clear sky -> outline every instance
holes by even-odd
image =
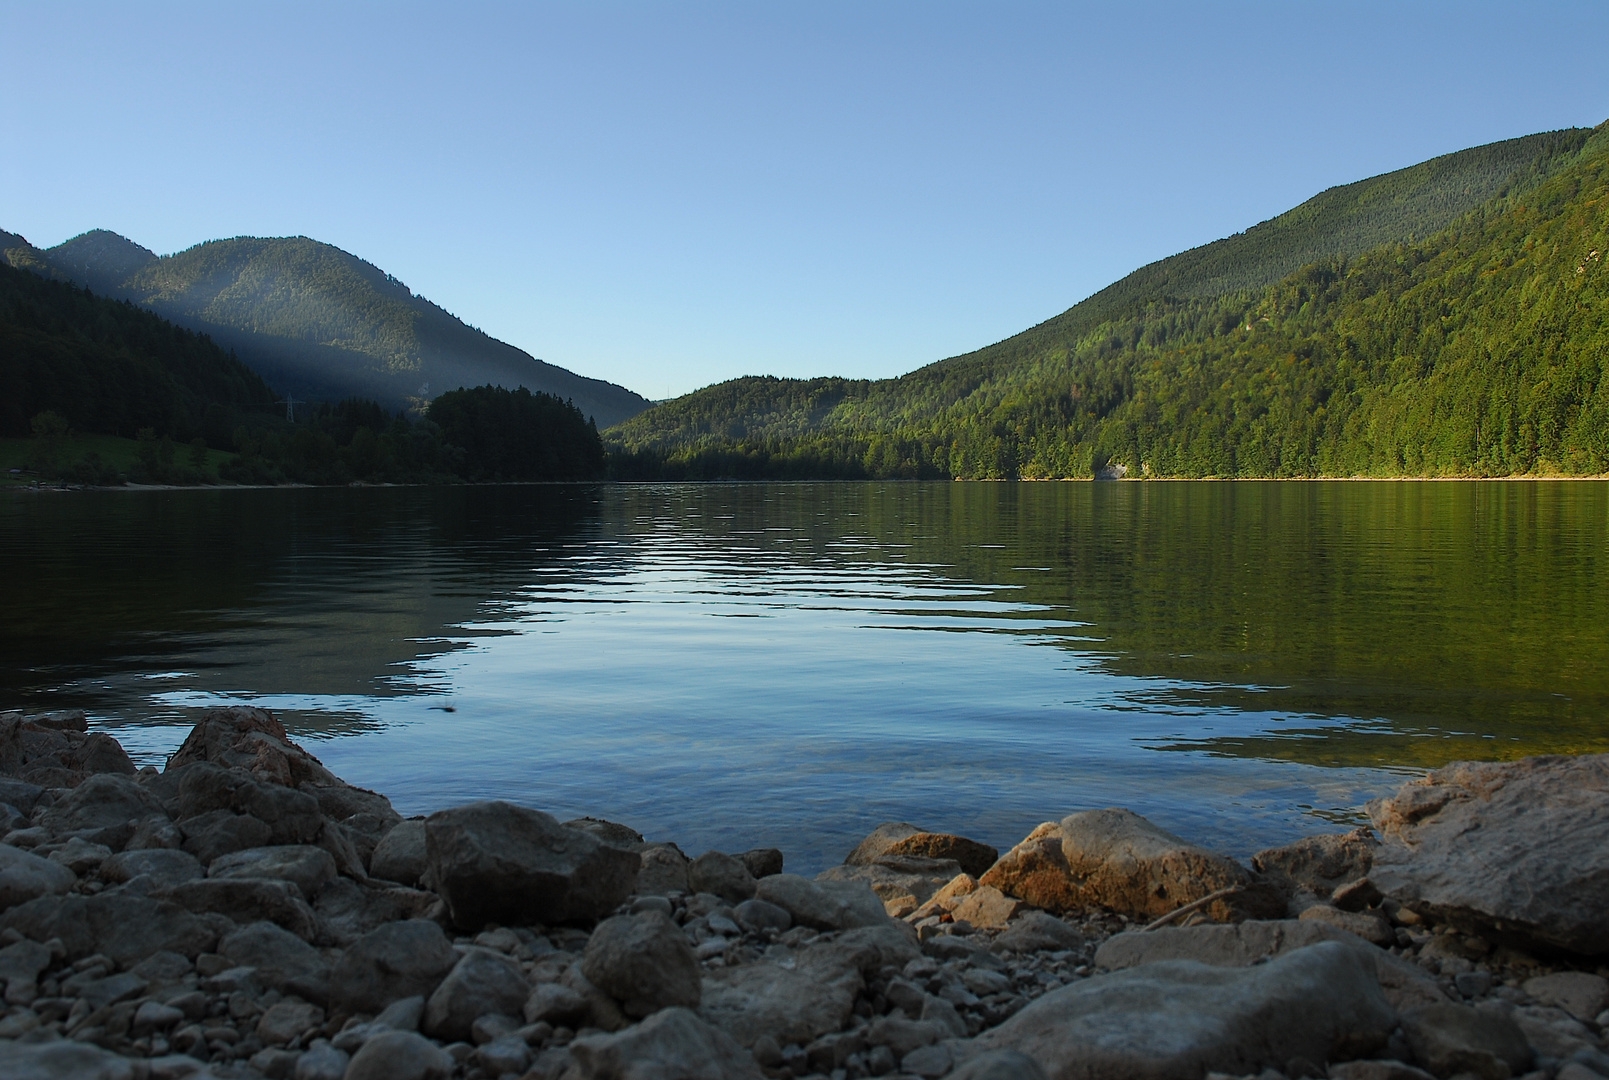
[[[231,235],[310,235],[366,258],[465,320],[546,360],[659,398],[741,374],[888,376],[987,344],[1049,317],[1139,265],[1262,221],[1323,189],[1483,142],[1609,118],[1609,3],[945,3],[941,2],[557,3],[52,3],[0,0],[0,226],[44,247],[101,226],[163,253]]]

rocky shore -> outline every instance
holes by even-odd
[[[1334,1077],[1338,1080],[1592,1080],[1609,1074],[1609,757],[1448,765],[1368,808],[1374,826],[1259,853],[1247,866],[1195,846],[1122,809],[1087,811],[1041,825],[1010,851],[903,823],[883,824],[836,867],[811,879],[786,872],[777,849],[697,855],[598,818],[561,822],[535,808],[481,801],[405,821],[382,795],[345,784],[294,743],[268,711],[241,707],[209,711],[163,770],[137,769],[111,736],[89,733],[82,714],[0,715],[0,1077],[123,1080],[229,1077],[286,1080],[736,1080],[874,1077],[973,1080]]]

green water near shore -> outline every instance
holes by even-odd
[[[16,494],[1,498],[0,703],[37,708],[81,706],[147,761],[172,751],[200,707],[226,699],[273,706],[337,773],[390,794],[407,813],[487,795],[617,819],[694,847],[779,842],[800,867],[829,864],[875,822],[898,817],[1008,845],[1041,820],[1093,805],[1129,805],[1191,838],[1239,853],[1358,818],[1360,804],[1415,770],[1456,759],[1609,751],[1609,483],[1491,482],[1216,482],[1083,484],[838,484],[131,492]]]

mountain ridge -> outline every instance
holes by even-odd
[[[1442,392],[1429,382],[1359,388],[1358,378],[1385,379],[1393,357],[1365,357],[1365,375],[1350,374],[1349,345],[1311,313],[1369,303],[1366,290],[1402,289],[1423,264],[1457,262],[1448,252],[1494,222],[1523,219],[1532,194],[1556,195],[1558,176],[1596,184],[1586,166],[1609,158],[1608,124],[1492,143],[1328,190],[1259,226],[1141,268],[1051,319],[985,348],[930,364],[894,379],[733,379],[658,406],[607,432],[622,475],[692,479],[709,476],[936,477],[1087,476],[1118,456],[1176,475],[1326,475],[1344,459],[1350,468],[1398,474],[1415,455],[1439,472],[1609,469],[1577,445],[1571,466],[1544,453],[1483,449],[1423,457],[1410,432],[1394,429],[1402,460],[1375,460],[1354,452],[1364,436],[1327,430],[1325,451],[1289,445],[1282,456],[1225,453],[1215,440],[1251,437],[1239,428],[1251,401],[1266,409],[1286,361],[1310,368],[1312,401],[1283,400],[1279,433],[1260,420],[1259,439],[1321,429],[1338,406],[1414,411],[1404,394]],[[1586,414],[1571,403],[1598,384],[1577,370],[1578,386],[1558,409],[1530,401],[1531,424],[1557,425]],[[1431,375],[1441,330],[1424,310],[1412,309],[1425,343],[1401,341],[1389,347],[1419,349]],[[1505,338],[1524,379],[1545,379],[1532,352]],[[1489,240],[1511,264],[1523,259],[1503,246],[1522,242],[1505,233]],[[1187,450],[1167,441],[1186,429],[1202,444]],[[1461,302],[1455,286],[1437,284],[1449,305]],[[1243,366],[1242,353],[1259,355],[1264,371]],[[1277,365],[1267,353],[1276,346],[1291,350]],[[1482,333],[1504,338],[1505,327],[1482,324]],[[1470,389],[1484,385],[1466,371],[1460,377]],[[1480,423],[1501,426],[1512,420],[1487,415]],[[1330,248],[1313,260],[1315,238]],[[1594,333],[1571,323],[1567,335]],[[1342,319],[1355,335],[1368,327]],[[1528,263],[1538,275],[1558,269]]]
[[[522,386],[572,401],[605,428],[649,407],[648,400],[625,388],[543,362],[468,325],[374,265],[336,247],[305,237],[239,237],[211,241],[162,257],[109,230],[96,229],[48,249],[38,249],[16,234],[0,233],[0,260],[150,309],[177,324],[208,335],[260,372],[279,392],[326,398],[369,397],[391,408],[420,407],[431,397],[456,388],[481,385]]]

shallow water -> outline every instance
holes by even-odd
[[[224,700],[266,704],[340,776],[387,793],[405,814],[481,797],[513,798],[563,816],[605,816],[695,851],[779,845],[799,871],[834,864],[875,823],[896,818],[1008,846],[1039,822],[1090,806],[1127,805],[1188,838],[1237,854],[1360,819],[1360,806],[1417,770],[1453,759],[1609,749],[1609,484],[1577,482],[1155,482],[1107,484],[877,484],[446,488],[21,494],[0,499],[4,602],[0,630],[0,705],[84,708],[143,762],[161,763],[202,708]]]

